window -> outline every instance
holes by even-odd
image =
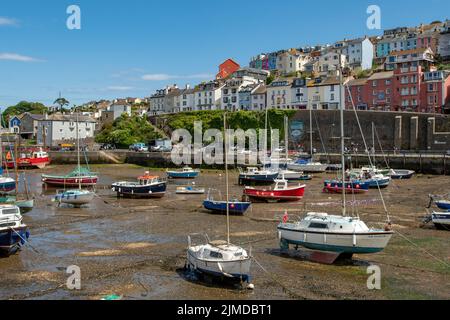
[[[328,225],[324,223],[320,223],[312,222],[309,226],[309,228],[322,229],[327,229],[328,227]]]
[[[331,85],[330,90],[332,92],[336,91],[335,90],[335,86],[333,85]]]
[[[221,253],[213,251],[210,252],[210,257],[218,259],[222,259],[223,257],[223,255]]]
[[[373,80],[375,81],[372,81],[372,86],[375,87],[377,86],[377,80]]]
[[[332,93],[330,97],[330,100],[333,101],[335,100],[335,95]]]

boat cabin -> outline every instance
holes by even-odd
[[[14,205],[1,205],[0,208],[0,230],[5,228],[9,228],[11,227],[16,228],[21,226],[22,218],[19,207],[18,207]]]
[[[152,176],[148,174],[150,173],[146,173],[145,175],[138,177],[139,186],[140,185],[148,185],[152,184],[157,183],[160,181],[158,176]]]

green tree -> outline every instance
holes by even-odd
[[[26,112],[28,112],[34,114],[42,114],[48,111],[47,107],[45,107],[42,103],[22,101],[17,104],[13,106],[8,107],[3,113],[2,116],[2,123],[8,125],[9,119],[14,116],[20,115]]]
[[[68,100],[62,97],[60,97],[54,101],[54,104],[58,104],[59,106],[59,110],[62,110],[64,106],[67,106],[71,103]]]

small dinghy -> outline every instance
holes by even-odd
[[[193,185],[194,186],[178,187],[177,186],[176,193],[177,194],[186,194],[190,195],[199,194],[204,194],[205,192],[205,188],[200,188],[196,187]]]
[[[0,254],[8,256],[15,254],[27,241],[30,235],[27,225],[22,222],[22,218],[19,207],[12,205],[0,205]]]
[[[206,200],[204,200],[203,204],[204,208],[214,213],[221,214],[225,214],[227,211],[227,203],[228,205],[228,210],[230,215],[243,215],[249,208],[251,206],[251,202],[243,202],[236,199],[233,199],[229,201],[217,201],[213,199],[213,198],[208,191],[208,196]]]
[[[144,176],[138,177],[138,182],[131,182],[125,181],[112,184],[112,191],[116,192],[118,197],[141,198],[160,198],[164,196],[166,192],[167,185],[166,181],[162,181],[159,176],[151,176],[147,171]]]
[[[449,200],[450,195],[432,195],[430,194],[429,196],[430,200],[429,204],[427,208],[431,208],[433,201],[439,209],[446,210],[450,210],[450,198]]]
[[[439,200],[435,202],[438,208],[445,210],[450,210],[450,200]]]
[[[175,179],[192,179],[197,178],[200,172],[199,170],[194,170],[193,168],[189,167],[185,167],[180,171],[167,171],[168,178]]]
[[[15,190],[16,186],[16,183],[14,179],[9,177],[1,176],[0,177],[0,193],[7,193],[12,191]]]
[[[244,190],[244,195],[252,199],[265,201],[269,202],[292,201],[299,201],[303,198],[306,186],[304,185],[289,186],[288,181],[284,179],[279,179],[281,180],[276,180],[276,183],[273,189],[258,189],[251,187],[246,187]]]
[[[58,192],[54,199],[58,204],[59,205],[63,204],[68,204],[73,205],[73,206],[78,208],[82,206],[90,203],[93,199],[95,195],[94,193],[88,190],[76,189],[72,190],[65,190],[67,191]]]
[[[412,177],[415,173],[416,172],[411,170],[395,169],[391,169],[389,176],[392,178],[390,179],[401,180],[411,179]]]

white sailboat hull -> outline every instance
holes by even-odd
[[[347,253],[351,254],[358,253],[362,254],[367,253],[374,253],[382,251],[387,245],[392,236],[393,232],[384,232],[380,231],[357,234],[346,233],[348,234],[321,232],[313,232],[306,230],[301,230],[297,229],[291,224],[287,224],[278,226],[280,241],[293,245],[299,245],[312,250],[327,251],[342,253]]]
[[[61,203],[74,205],[77,206],[88,204],[94,199],[94,194],[92,193],[88,193],[81,195],[77,195],[76,197],[72,196],[64,196],[58,195],[57,197],[57,201]]]
[[[251,261],[250,257],[229,261],[221,261],[209,260],[198,257],[195,251],[189,249],[187,253],[187,260],[189,269],[202,273],[206,273],[213,276],[224,277],[232,279],[244,280],[248,280],[250,273]]]

